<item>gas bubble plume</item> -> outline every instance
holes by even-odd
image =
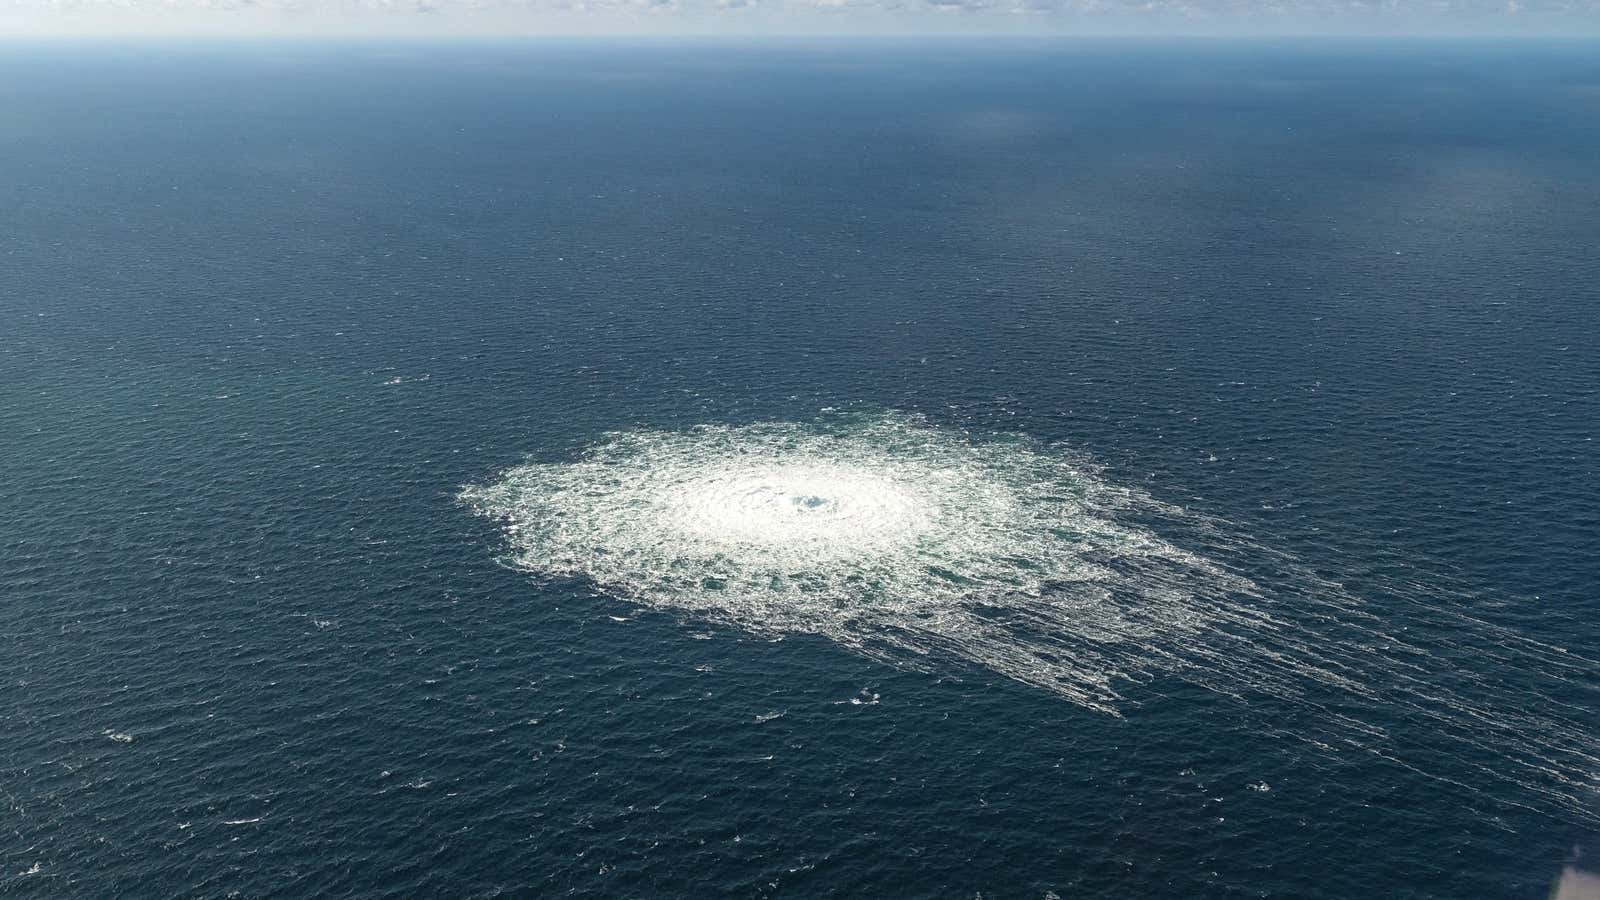
[[[1590,819],[1597,761],[1589,728],[1547,695],[1579,674],[1593,681],[1595,663],[1465,615],[1426,613],[1436,646],[1414,643],[1339,586],[1212,519],[1114,483],[1082,455],[1013,435],[973,435],[934,426],[919,416],[831,415],[816,422],[702,426],[683,432],[645,430],[611,433],[574,460],[527,463],[461,495],[472,508],[505,523],[513,565],[544,577],[578,577],[636,603],[771,636],[816,635],[891,665],[927,671],[970,664],[1104,713],[1121,716],[1138,703],[1131,689],[1173,677],[1240,700],[1267,696],[1288,704],[1317,727],[1286,734],[1321,746],[1364,749],[1416,770],[1509,800],[1529,794]],[[1421,722],[1446,741],[1445,764],[1432,768],[1400,755],[1381,724],[1395,716]],[[1497,662],[1527,672],[1530,685],[1514,698],[1491,667]],[[1468,660],[1446,668],[1431,659]]]

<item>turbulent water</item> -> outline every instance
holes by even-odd
[[[1378,719],[1394,715],[1422,717],[1464,744],[1494,753],[1481,775],[1588,815],[1600,761],[1582,724],[1563,721],[1553,700],[1497,688],[1494,665],[1533,667],[1555,681],[1595,671],[1595,661],[1459,616],[1439,616],[1443,631],[1423,646],[1382,625],[1342,588],[1214,520],[1110,482],[1083,456],[1016,436],[962,434],[934,427],[916,415],[826,415],[814,424],[778,423],[613,433],[572,461],[528,463],[462,495],[476,510],[504,521],[513,549],[511,564],[542,575],[579,576],[646,606],[683,611],[766,635],[816,634],[879,660],[926,670],[950,663],[975,664],[1099,711],[1121,716],[1125,685],[1177,676],[1233,697],[1264,692],[1320,711],[1295,738],[1348,744],[1385,755],[1393,752]],[[1243,554],[1276,560],[1279,578],[1264,585],[1232,569],[1223,559]],[[1477,661],[1457,654],[1476,640],[1500,651]],[[1331,710],[1352,701],[1377,705],[1379,716]],[[1469,682],[1471,695],[1442,686],[1446,677]],[[1168,531],[1189,536],[1188,548],[1162,537]]]
[[[1129,511],[1157,507],[1148,497],[1115,488],[1066,456],[1022,441],[974,443],[906,416],[836,419],[819,426],[772,424],[615,434],[575,462],[527,465],[508,472],[502,482],[464,494],[479,510],[506,519],[519,565],[534,571],[583,576],[648,605],[688,610],[764,633],[819,633],[859,651],[903,660],[943,656],[965,659],[1110,712],[1118,698],[1113,682],[1147,668],[1114,647],[1132,642],[1185,641],[1215,624],[1214,613],[1230,594],[1250,589],[1249,583],[1120,519]]]

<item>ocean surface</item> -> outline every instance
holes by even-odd
[[[1600,445],[1600,46],[1583,42],[844,41],[7,44],[0,53],[0,895],[20,897],[426,897],[1541,898],[1600,829]]]

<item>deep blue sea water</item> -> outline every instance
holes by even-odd
[[[1591,43],[860,42],[6,45],[0,70],[0,895],[25,897],[604,896],[1539,898],[1596,827],[1600,551],[1600,48]],[[524,462],[566,466],[610,434],[775,424],[827,432],[841,416],[914,421],[950,445],[1026,447],[1094,462],[1103,481],[1184,511],[1139,526],[1259,584],[1228,608],[1272,611],[1364,690],[1344,693],[1309,678],[1306,704],[1239,679],[1220,691],[1209,678],[1266,636],[1248,628],[1186,645],[1184,664],[1119,683],[1119,717],[972,660],[904,666],[819,635],[771,633],[657,604],[570,572],[557,578],[508,563],[514,539],[460,496]]]

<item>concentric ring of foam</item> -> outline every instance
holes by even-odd
[[[889,633],[919,655],[923,639],[1101,708],[1109,708],[1116,671],[1088,651],[1072,662],[1052,662],[1026,644],[985,646],[997,630],[973,610],[1013,607],[1061,624],[1062,632],[1104,640],[1197,626],[1195,607],[1167,599],[1166,576],[1141,585],[1134,570],[1154,566],[1222,589],[1238,580],[1154,536],[1116,524],[1102,513],[1119,505],[1119,493],[1084,472],[1068,457],[1018,441],[977,444],[906,415],[835,417],[812,426],[782,423],[612,434],[576,461],[520,466],[492,487],[469,489],[464,496],[481,511],[511,522],[520,566],[545,573],[587,576],[607,588],[649,605],[690,610],[761,632],[814,632],[859,648]]]
[[[1581,815],[1598,765],[1588,732],[1563,724],[1560,702],[1544,713],[1526,711],[1527,697],[1507,698],[1495,672],[1458,667],[1423,690],[1415,663],[1438,650],[1466,662],[1512,654],[1524,674],[1536,671],[1562,690],[1594,663],[1448,611],[1448,602],[1420,605],[1414,615],[1433,623],[1429,648],[1408,644],[1403,625],[1388,628],[1341,588],[1221,524],[1112,483],[1062,449],[1002,435],[976,441],[908,415],[834,416],[811,424],[774,423],[610,434],[578,459],[520,465],[489,486],[469,488],[461,496],[478,511],[507,521],[515,565],[543,575],[578,576],[641,604],[690,613],[762,634],[812,633],[894,665],[928,669],[947,661],[971,663],[1104,712],[1120,715],[1126,685],[1178,677],[1225,696],[1269,696],[1324,723],[1315,733],[1293,734],[1320,747],[1349,745],[1391,757],[1383,722],[1411,716],[1462,747],[1495,748],[1481,780],[1540,795]],[[1368,720],[1333,711],[1309,694],[1336,691],[1348,708],[1371,706]],[[1270,589],[1212,559],[1243,559],[1272,578]],[[1179,534],[1198,554],[1158,535]]]

